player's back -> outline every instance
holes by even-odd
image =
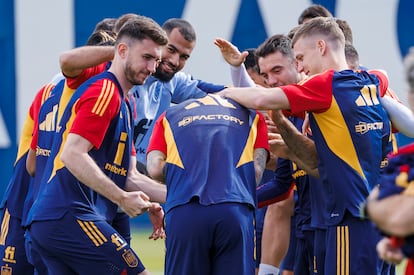
[[[255,192],[255,179],[253,155],[257,123],[259,119],[257,112],[245,108],[232,101],[224,99],[218,96],[207,96],[200,99],[187,101],[167,110],[165,117],[166,133],[166,139],[168,151],[166,168],[167,172],[166,185],[172,195],[167,197],[167,208],[187,202],[190,197],[198,196],[201,204],[207,204],[225,202],[240,202],[255,205],[255,200],[252,196]]]

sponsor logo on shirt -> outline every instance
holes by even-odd
[[[126,178],[127,174],[127,170],[126,169],[122,167],[118,167],[115,165],[109,164],[111,163],[106,163],[105,166],[105,170],[106,170],[118,175],[125,176]]]
[[[244,123],[245,122],[236,117],[228,115],[220,114],[212,114],[210,115],[204,115],[188,116],[183,118],[178,124],[179,127],[186,126],[195,121],[208,120],[224,120],[233,122],[239,125],[243,125]]]
[[[355,125],[355,130],[357,133],[364,134],[368,132],[368,131],[375,130],[379,130],[383,129],[383,122],[375,122],[371,123],[359,122],[359,124],[357,125]]]
[[[36,150],[36,156],[40,156],[49,157],[51,152],[51,150],[47,149],[42,149],[44,148],[37,147]]]

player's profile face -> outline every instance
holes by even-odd
[[[297,69],[299,73],[303,73],[308,76],[310,76],[321,72],[321,68],[320,51],[318,50],[317,41],[314,37],[306,37],[306,36],[298,39],[293,47],[296,61]]]
[[[161,59],[161,55],[163,47],[157,44],[151,39],[145,39],[141,41],[137,41],[129,47],[125,64],[125,74],[128,81],[133,85],[142,85],[145,81],[149,75],[154,73]]]

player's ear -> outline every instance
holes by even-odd
[[[322,56],[325,55],[326,49],[326,41],[324,40],[318,40],[317,42],[317,46],[318,50]]]
[[[116,50],[117,50],[119,56],[123,58],[126,58],[128,48],[127,44],[123,43],[119,43],[117,46]]]

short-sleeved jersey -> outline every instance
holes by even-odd
[[[43,170],[50,155],[53,137],[55,132],[57,116],[57,107],[52,110],[56,111],[45,118],[44,112],[54,107],[53,103],[59,100],[64,88],[65,80],[61,79],[53,88],[50,92],[48,97],[41,106],[38,111],[37,119],[33,129],[33,135],[30,146],[34,150],[36,151],[36,163],[35,174],[30,185],[27,195],[24,201],[23,208],[22,225],[26,227],[27,216],[28,212],[39,192],[40,180],[43,174]],[[39,132],[41,132],[39,140]]]
[[[267,131],[263,116],[258,112],[244,108],[233,101],[224,99],[216,95],[208,95],[202,98],[189,100],[170,108],[157,120],[148,150],[158,150],[166,154],[166,174],[167,196],[165,208],[167,212],[173,208],[187,203],[193,198],[198,198],[200,204],[206,205],[229,202],[244,203],[254,207],[256,203],[256,193],[255,174],[253,154],[255,148],[264,148],[268,150]]]
[[[380,172],[381,162],[388,152],[390,144],[390,121],[379,100],[380,94],[389,85],[385,76],[347,70],[338,72],[330,70],[324,73],[311,77],[299,85],[291,85],[282,87],[289,101],[293,113],[299,113],[305,111],[310,111],[310,124],[319,158],[319,171],[321,178],[321,192],[325,198],[324,220],[326,225],[334,225],[341,221],[347,209],[354,217],[359,217],[359,205],[367,196],[377,182]]]
[[[103,201],[95,192],[77,180],[62,163],[60,159],[61,152],[67,138],[68,133],[75,133],[88,140],[94,147],[89,153],[103,172],[122,188],[124,187],[129,167],[132,143],[131,130],[131,117],[129,108],[123,97],[122,90],[115,76],[107,71],[88,80],[77,89],[71,98],[63,114],[54,138],[49,160],[46,165],[42,181],[46,183],[43,190],[32,206],[29,215],[29,222],[36,220],[51,220],[61,218],[67,211],[71,211],[75,216],[92,220],[105,220],[109,218],[105,215],[116,215],[117,206],[108,200]]]
[[[104,71],[110,63],[105,62],[100,65],[88,68],[84,70],[75,78],[64,78],[58,82],[54,88],[50,92],[50,94],[39,109],[36,123],[34,124],[33,135],[31,142],[31,148],[36,151],[36,162],[35,175],[24,203],[23,225],[27,225],[27,215],[34,201],[37,197],[40,191],[42,186],[41,184],[45,167],[49,158],[57,126],[69,101],[77,88],[87,79]]]
[[[105,62],[101,64],[93,67],[84,69],[78,76],[69,78],[62,78],[56,82],[56,85],[60,83],[60,87],[56,87],[56,89],[51,90],[50,95],[45,102],[46,106],[42,104],[42,108],[39,106],[37,114],[42,111],[40,122],[36,120],[34,124],[33,137],[30,145],[33,150],[36,150],[38,145],[38,139],[39,131],[44,132],[54,132],[57,124],[61,117],[66,105],[76,89],[84,82],[88,79],[106,70],[110,64],[110,62]],[[49,150],[51,146],[47,146],[43,149]],[[35,117],[38,118],[38,115]]]
[[[23,204],[32,181],[32,177],[28,173],[26,169],[26,160],[28,151],[30,147],[30,143],[35,122],[37,119],[37,115],[41,106],[49,96],[51,91],[54,87],[56,83],[48,83],[41,88],[37,93],[30,107],[24,123],[22,133],[20,138],[16,160],[14,165],[12,177],[10,179],[2,200],[0,206],[0,208],[4,208],[7,202],[8,210],[11,216],[21,219],[23,215]]]
[[[154,125],[155,121],[172,103],[176,104],[191,98],[199,98],[204,96],[210,92],[216,92],[225,88],[221,85],[216,85],[192,79],[191,76],[182,72],[177,72],[171,80],[167,82],[163,82],[154,77],[150,76],[143,85],[134,86],[129,93],[129,98],[132,105],[134,121],[134,140],[137,160],[145,164],[146,162],[146,155],[147,149]]]

